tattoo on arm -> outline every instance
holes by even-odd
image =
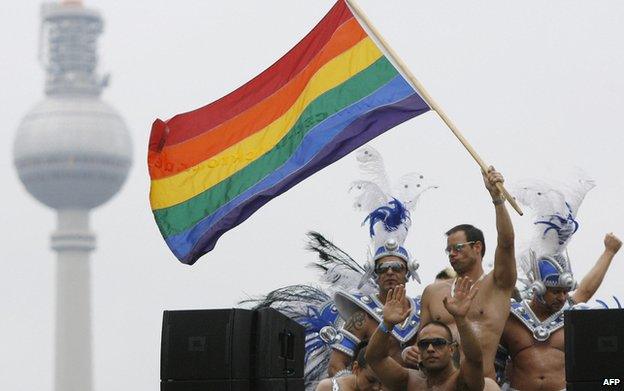
[[[365,312],[360,311],[356,311],[358,312],[353,313],[346,323],[344,329],[351,333],[355,334],[358,331],[363,329],[365,324],[366,318]]]

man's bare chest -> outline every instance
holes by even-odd
[[[528,349],[534,349],[543,352],[553,349],[563,352],[565,344],[563,329],[559,329],[553,332],[547,340],[541,341],[537,340],[531,331],[517,319],[512,318],[505,331],[505,339],[511,355],[513,357]]]
[[[438,300],[436,300],[430,305],[430,309],[431,319],[437,321],[442,322],[448,325],[455,323],[453,316],[447,311],[442,303],[441,298],[438,303]]]
[[[535,340],[542,342],[549,340],[557,331],[563,328],[564,322],[563,312],[569,306],[565,306],[560,310],[553,313],[545,319],[539,318],[532,309],[530,303],[526,300],[519,302],[514,302],[511,306],[511,317],[520,324],[524,326],[532,335]]]
[[[502,326],[506,321],[509,308],[509,298],[503,298],[500,300],[494,295],[479,291],[472,304],[467,316],[470,321],[481,325],[481,327],[488,327],[490,326],[502,329]],[[454,320],[450,313],[444,307],[442,300],[450,294],[450,289],[445,295],[444,292],[430,304],[430,313],[433,320],[444,322],[446,325],[454,324]]]
[[[456,372],[451,375],[451,376],[441,383],[434,384],[430,384],[425,376],[421,373],[417,376],[411,379],[407,387],[408,391],[415,390],[438,391],[456,391],[465,389],[458,385],[458,373]]]

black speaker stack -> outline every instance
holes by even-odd
[[[566,382],[568,391],[624,390],[624,309],[593,309],[591,310],[576,310],[566,311],[564,315],[565,359]]]
[[[268,308],[254,311],[239,309],[164,311],[161,346],[161,391],[304,391],[303,377],[305,336],[303,327],[294,321],[273,309]]]

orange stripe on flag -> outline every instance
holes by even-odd
[[[296,101],[316,72],[334,58],[348,50],[368,36],[356,20],[352,18],[339,27],[324,49],[297,75],[282,88],[273,94],[249,109],[228,121],[185,142],[171,146],[165,146],[161,153],[148,153],[148,163],[152,179],[159,179],[175,175],[208,159],[246,138],[261,130],[282,116],[292,105]]]

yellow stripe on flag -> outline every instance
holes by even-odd
[[[370,38],[366,38],[361,41],[323,66],[311,79],[302,93],[287,112],[268,126],[207,160],[176,175],[152,181],[150,195],[152,209],[163,209],[183,202],[205,191],[244,168],[252,162],[272,149],[291,129],[307,106],[322,94],[338,86],[371,65],[383,55]]]

